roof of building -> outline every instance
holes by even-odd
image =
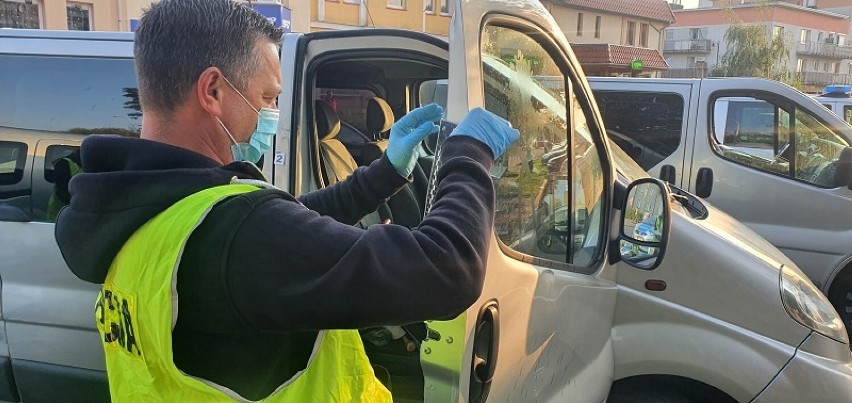
[[[545,0],[555,4],[562,5],[567,7],[594,10],[610,13],[642,18],[658,21],[673,23],[676,19],[668,3],[664,0]]]
[[[642,61],[645,69],[652,69],[656,70],[667,69],[668,65],[663,57],[657,49],[635,47],[622,45],[608,44],[594,44],[572,43],[571,46],[574,53],[581,65],[598,65],[629,66],[631,62],[638,59]]]

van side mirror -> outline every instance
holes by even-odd
[[[835,187],[840,187],[845,186],[852,189],[852,147],[847,147],[842,150],[836,163],[836,169],[834,179],[834,183]]]
[[[627,190],[627,196],[622,212],[621,230],[618,245],[621,259],[626,263],[640,269],[651,270],[657,267],[661,262],[667,245],[670,228],[671,212],[669,189],[662,181],[654,178],[644,178],[631,183]]]

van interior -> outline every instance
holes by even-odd
[[[438,81],[447,79],[447,61],[415,54],[408,57],[363,57],[347,54],[316,61],[308,70],[309,82],[313,83],[304,100],[314,120],[307,125],[314,128],[314,134],[310,140],[313,153],[311,164],[316,178],[320,178],[319,188],[344,180],[359,167],[368,165],[382,156],[387,147],[391,126],[409,111],[432,102],[446,106],[446,86],[437,86]],[[364,329],[360,330],[367,354],[377,376],[391,391],[395,402],[423,402],[424,381],[419,358],[420,344],[428,338],[440,338],[424,322]],[[429,137],[420,150],[418,163],[412,175],[413,181],[377,210],[363,218],[357,225],[364,228],[381,223],[391,223],[412,227],[418,226],[424,215],[430,176],[434,162],[434,153],[437,135]]]

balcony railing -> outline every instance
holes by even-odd
[[[821,72],[804,72],[799,74],[803,84],[810,85],[819,85],[821,86],[831,84],[848,85],[852,85],[852,75],[848,74],[844,74]]]
[[[664,53],[694,53],[705,54],[710,52],[713,47],[713,41],[706,39],[700,39],[696,40],[666,40],[664,44]]]
[[[852,46],[846,45],[838,45],[830,43],[818,42],[808,42],[806,43],[799,43],[797,51],[799,55],[807,55],[840,60],[845,59],[852,59]]]

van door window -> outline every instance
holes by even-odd
[[[603,178],[599,153],[593,141],[581,104],[566,85],[566,79],[559,67],[542,45],[530,36],[516,30],[497,26],[486,26],[482,35],[482,62],[486,109],[510,121],[521,134],[520,140],[508,150],[496,164],[493,173],[497,195],[495,230],[503,244],[520,254],[537,258],[539,262],[545,261],[587,266],[596,261],[602,250],[600,237],[602,222]],[[567,133],[573,134],[570,142]],[[568,107],[572,112],[569,120]]]
[[[24,167],[27,155],[27,145],[19,142],[4,141],[0,141],[0,186],[5,185],[13,185],[21,181],[23,177]],[[0,190],[1,195],[3,190]]]
[[[680,94],[668,93],[653,93],[606,91],[595,91],[595,95],[609,138],[637,162],[644,170],[649,170],[675,152],[680,145],[683,121],[684,101]]]
[[[138,137],[141,121],[141,114],[133,61],[128,59],[78,58],[7,55],[0,57],[0,106],[0,132],[5,128],[13,128],[33,130],[32,136],[75,137],[91,134],[112,134]]]
[[[810,113],[798,107],[790,108],[780,106],[766,100],[749,97],[720,97],[715,100],[713,114],[714,150],[724,158],[760,170],[797,179],[823,187],[833,187],[834,167],[842,149],[848,146],[848,142],[825,125]],[[790,144],[793,138],[795,144]]]

